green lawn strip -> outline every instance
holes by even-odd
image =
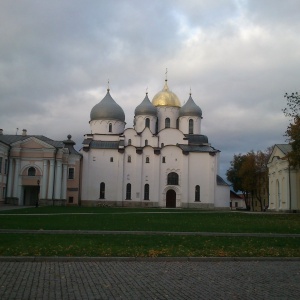
[[[0,214],[0,229],[20,229],[43,230],[102,230],[143,231],[172,231],[195,232],[216,232],[259,233],[296,233],[300,234],[300,216],[297,214],[257,214],[245,213],[223,212],[178,211],[159,213],[163,210],[157,210],[153,212],[147,210],[137,211],[119,209],[112,212],[101,213],[104,209],[98,211],[98,214],[72,214],[34,215],[22,214],[18,215],[4,214]]]
[[[43,235],[28,234],[0,234],[0,256],[35,256],[98,257],[300,257],[300,238],[264,238],[242,237],[214,237],[192,236],[171,236],[167,235],[163,236],[127,235]]]

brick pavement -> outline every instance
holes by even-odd
[[[255,260],[243,261],[225,260],[197,261],[165,260],[133,261],[129,260],[93,261],[54,261],[0,261],[0,299],[4,300],[9,299],[91,299],[207,299],[299,299],[300,291],[300,261],[276,260]]]

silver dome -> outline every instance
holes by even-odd
[[[97,104],[92,108],[90,115],[90,120],[104,120],[102,119],[109,120],[119,120],[124,122],[125,120],[125,115],[123,110],[115,101],[111,96],[108,88],[106,96]]]
[[[179,117],[186,116],[195,116],[202,117],[202,111],[199,106],[195,104],[194,100],[192,99],[191,94],[187,102],[180,108],[179,113]]]
[[[151,115],[156,116],[157,114],[157,110],[155,106],[151,103],[148,97],[148,93],[147,93],[143,101],[136,107],[135,111],[135,115]]]

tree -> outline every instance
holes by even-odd
[[[291,119],[291,121],[286,130],[286,135],[291,146],[292,150],[288,155],[289,162],[292,167],[300,167],[300,96],[297,92],[289,95],[286,92],[285,97],[287,100],[287,107],[283,111],[285,115]]]
[[[240,154],[238,155],[234,155],[233,161],[231,161],[231,166],[226,174],[228,179],[232,184],[234,191],[241,191],[244,196],[246,206],[249,211],[251,207],[254,207],[254,199],[259,202],[261,211],[265,210],[268,194],[268,174],[267,163],[269,159],[271,152],[271,148],[269,148],[265,151],[256,151],[258,152],[251,151],[244,155]]]
[[[233,160],[230,162],[231,166],[227,171],[226,174],[227,178],[232,184],[233,190],[236,192],[241,191],[244,197],[246,207],[249,211],[250,205],[248,199],[248,191],[244,189],[243,181],[243,177],[241,176],[240,171],[246,159],[246,156],[241,154],[237,154],[239,155],[234,155]]]

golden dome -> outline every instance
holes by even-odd
[[[176,94],[169,90],[167,83],[167,80],[165,80],[165,84],[163,90],[157,93],[154,97],[152,101],[152,104],[155,106],[164,106],[181,107],[181,104],[179,99]]]

